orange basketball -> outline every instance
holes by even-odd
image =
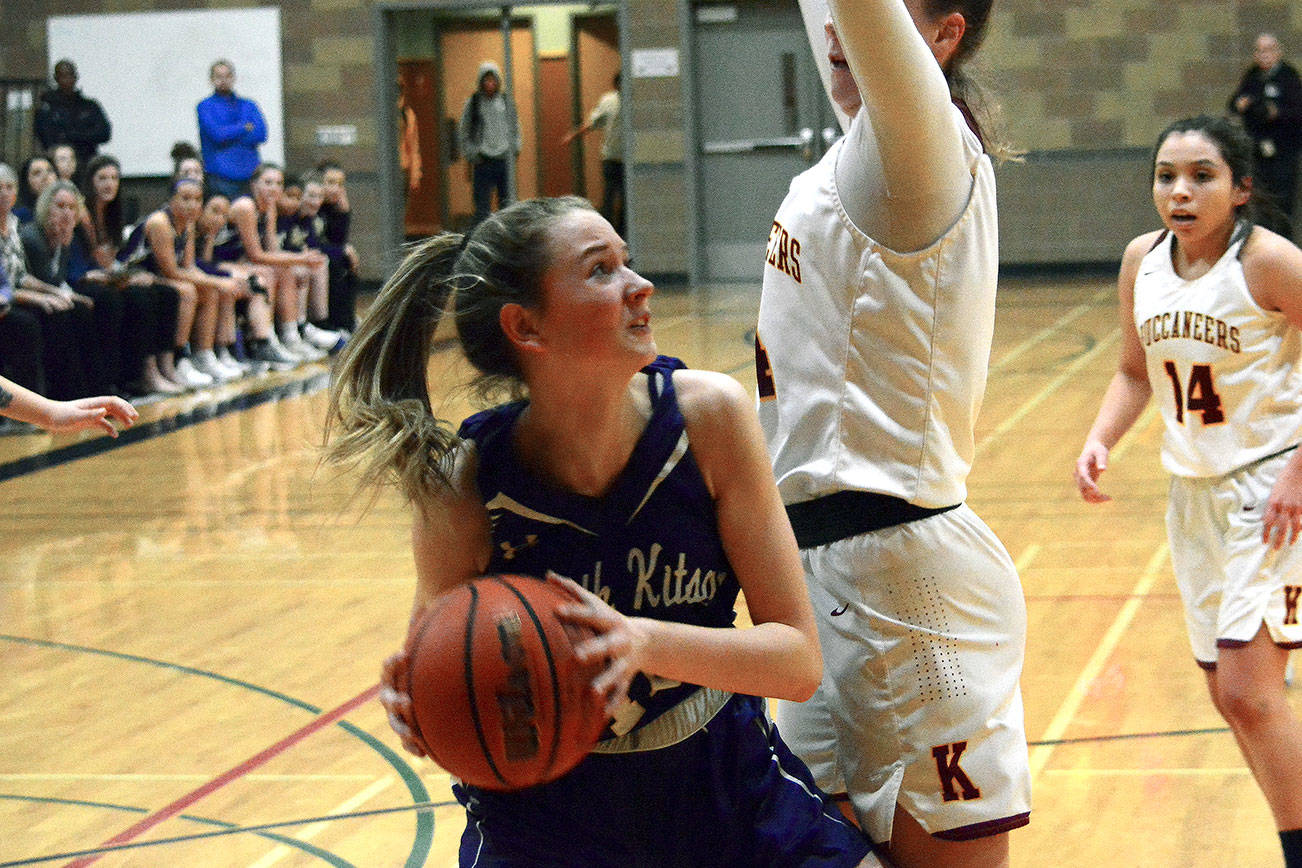
[[[486,789],[513,790],[546,783],[568,772],[592,750],[607,720],[590,684],[601,664],[583,665],[574,658],[571,639],[592,634],[561,622],[554,613],[557,606],[570,600],[560,590],[542,580],[528,576],[502,575],[478,578],[441,596],[426,614],[412,637],[408,687],[417,737],[432,758],[461,781]]]

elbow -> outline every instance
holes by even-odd
[[[799,702],[803,702],[811,698],[821,684],[823,673],[823,661],[817,637],[802,637],[802,641],[797,653],[793,655],[792,665],[783,693],[775,698]]]
[[[822,676],[821,666],[807,673],[803,673],[798,679],[793,679],[788,692],[776,698],[797,702],[804,702],[811,698],[821,684]]]
[[[799,685],[799,689],[793,690],[790,695],[778,697],[776,698],[802,703],[810,699],[814,694],[821,683],[821,671],[814,678],[802,680]]]

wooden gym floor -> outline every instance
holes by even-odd
[[[328,369],[320,365],[205,395],[145,406],[137,430],[115,441],[36,434],[0,436],[0,868],[23,865],[182,866],[451,866],[463,823],[439,768],[403,755],[374,696],[380,661],[402,640],[413,583],[405,510],[391,492],[363,511],[348,481],[318,463]],[[1081,503],[1070,480],[1071,466],[1115,363],[1118,337],[1111,277],[1005,279],[970,501],[1003,539],[1021,569],[1031,621],[1023,686],[1035,789],[1032,825],[1012,835],[1015,866],[1256,866],[1280,864],[1271,818],[1190,657],[1162,528],[1166,483],[1156,459],[1160,423],[1148,414],[1116,453],[1105,483],[1117,501],[1102,507]],[[659,347],[694,366],[721,369],[753,388],[751,335],[759,293],[747,286],[664,290],[652,301]],[[432,364],[437,400],[459,419],[467,407],[441,388],[461,371],[452,343],[445,341]]]

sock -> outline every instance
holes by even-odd
[[[1286,868],[1302,868],[1302,829],[1294,829],[1292,830],[1282,831],[1278,833],[1283,851]]]
[[[299,337],[296,323],[277,323],[277,330],[282,342],[291,341]]]
[[[190,344],[187,342],[176,347],[173,352],[174,361],[178,361],[190,357],[191,353]]]

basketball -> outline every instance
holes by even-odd
[[[478,578],[439,597],[413,633],[408,679],[416,737],[435,761],[463,782],[490,790],[515,790],[550,782],[569,771],[591,751],[607,721],[601,702],[590,690],[591,679],[600,671],[601,663],[582,665],[574,657],[572,644],[592,633],[562,622],[555,614],[556,607],[571,600],[561,590],[538,578],[502,574]]]

